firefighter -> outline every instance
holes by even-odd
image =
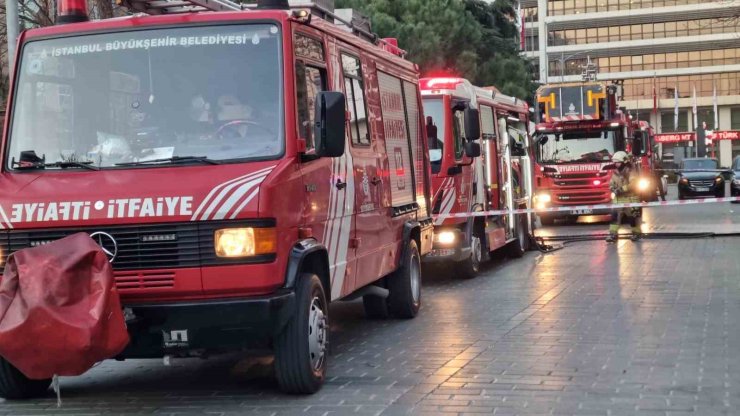
[[[613,155],[612,160],[616,167],[614,172],[610,181],[610,188],[614,196],[613,203],[620,203],[639,202],[639,198],[634,189],[638,180],[638,174],[633,168],[630,157],[625,151],[618,151]],[[616,241],[618,237],[618,233],[622,219],[625,215],[629,220],[632,232],[631,241],[637,241],[642,237],[640,224],[641,210],[638,206],[637,208],[626,208],[614,209],[612,212],[612,219],[609,229],[609,234],[605,241],[612,243]]]

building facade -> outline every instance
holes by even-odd
[[[541,82],[551,83],[579,81],[583,67],[589,59],[598,66],[598,80],[613,80],[622,84],[622,104],[635,117],[649,120],[659,133],[693,132],[704,123],[710,131],[740,131],[740,0],[521,0],[523,24],[522,43],[525,54],[534,61]],[[732,159],[740,154],[740,140],[732,140],[740,134],[716,134],[712,146],[722,166],[730,166]],[[676,161],[695,155],[694,143],[688,139],[696,135],[679,135],[686,140],[676,141],[673,135],[670,142],[660,143],[658,150],[661,157],[672,154]]]

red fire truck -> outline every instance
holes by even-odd
[[[636,168],[641,175],[640,180],[639,187],[643,192],[644,200],[648,201],[655,201],[662,197],[664,198],[667,192],[667,176],[663,175],[662,172],[656,169],[656,162],[657,156],[653,150],[655,132],[651,125],[645,120],[633,120],[632,125],[632,130],[634,133],[633,139],[627,143],[627,150],[634,156]]]
[[[80,22],[27,31],[21,35],[0,156],[0,267],[6,255],[78,232],[89,233],[110,257],[132,341],[119,358],[205,356],[215,352],[266,346],[275,350],[278,385],[287,392],[308,393],[318,391],[325,377],[329,302],[363,296],[374,315],[414,318],[421,303],[420,257],[431,250],[430,179],[417,66],[401,57],[403,51],[344,18],[341,28],[334,12],[315,5],[291,9],[286,1],[261,2],[254,10],[227,1],[193,0],[189,2],[132,1],[129,5],[154,16],[139,15],[87,23],[85,0],[61,1],[62,20]],[[0,395],[11,398],[39,395],[50,383],[27,379],[4,360],[0,364]]]
[[[589,81],[583,82],[548,85],[539,88],[536,96],[538,107],[538,120],[534,142],[536,166],[535,171],[535,208],[560,207],[610,203],[612,198],[609,188],[611,157],[616,151],[624,150],[633,136],[633,126],[624,109],[617,106],[617,85]],[[556,218],[576,219],[581,215],[592,215],[607,214],[608,210],[600,212],[589,209],[574,209],[570,211],[538,214],[543,225],[552,225]]]
[[[471,277],[478,274],[480,263],[488,258],[490,252],[508,245],[511,253],[520,257],[528,247],[531,217],[525,214],[448,217],[455,214],[469,214],[481,211],[514,209],[528,207],[532,188],[532,166],[528,131],[529,109],[524,101],[503,95],[494,88],[478,88],[463,78],[444,77],[440,78],[422,78],[421,83],[433,181],[433,213],[438,216],[435,222],[434,249],[423,262],[455,264],[455,270],[464,276]]]

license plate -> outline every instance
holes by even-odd
[[[588,215],[593,213],[593,210],[591,209],[578,209],[574,210],[571,210],[570,213],[572,215]]]
[[[450,256],[454,254],[454,249],[433,249],[428,255],[428,256],[433,257],[443,257]]]
[[[709,192],[710,190],[710,188],[708,187],[697,187],[695,188],[697,192]]]

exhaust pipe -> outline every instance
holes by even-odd
[[[89,19],[86,0],[60,0],[58,4],[58,14],[56,22],[58,24],[76,23],[89,21]]]

